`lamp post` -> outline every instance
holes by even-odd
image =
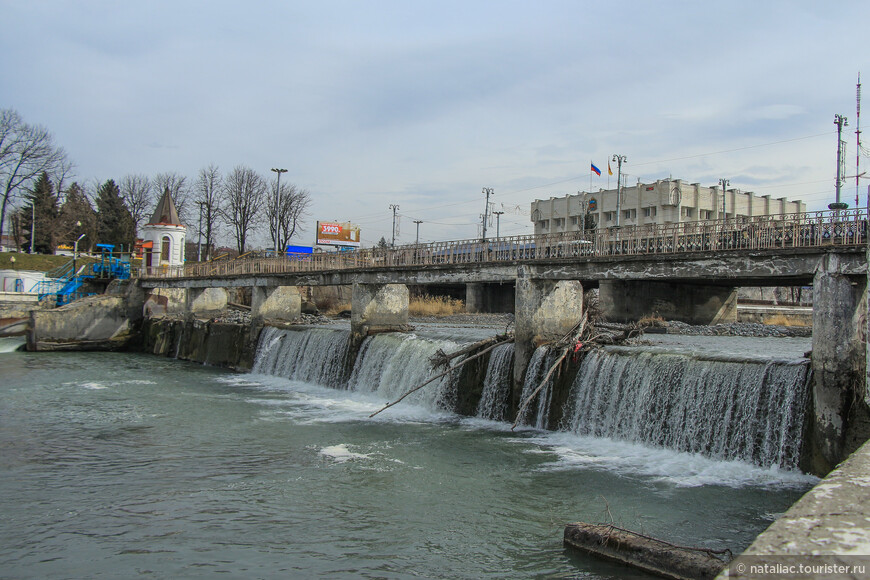
[[[492,213],[496,216],[497,224],[497,234],[496,239],[498,240],[500,237],[500,216],[505,212],[503,211],[496,211]]]
[[[272,168],[271,171],[277,173],[277,180],[275,201],[274,214],[274,231],[273,246],[276,256],[278,252],[279,232],[279,225],[280,227],[278,216],[279,216],[280,196],[280,178],[282,173],[285,173],[289,170],[281,168]]]
[[[626,155],[613,154],[612,160],[618,163],[617,197],[616,208],[616,228],[620,227],[621,213],[621,167],[624,162],[626,162]]]
[[[77,264],[76,266],[77,258],[77,250],[78,244],[87,234],[83,233],[75,240],[74,244],[73,267],[72,272],[74,278],[77,273]]]
[[[728,185],[730,185],[730,180],[723,178],[718,179],[722,189],[722,219],[727,219],[726,208],[726,190]]]
[[[487,230],[487,226],[489,211],[489,198],[494,192],[493,188],[484,187],[483,192],[486,196],[486,201],[485,212],[483,216],[482,237],[483,241],[486,241]]]
[[[395,204],[390,204],[389,207],[392,211],[393,216],[392,219],[392,236],[391,247],[395,247],[396,227],[396,216],[399,209],[399,205]]]
[[[35,252],[35,194],[31,204],[32,210],[31,236],[30,245],[30,254],[34,254]]]
[[[198,237],[198,243],[197,262],[201,262],[201,256],[202,226],[202,219],[203,209],[206,204],[205,202],[196,202],[199,206],[199,214]]]
[[[419,245],[419,230],[420,224],[424,222],[421,220],[415,220],[412,222],[416,224],[416,238],[415,245]]]
[[[843,158],[843,149],[844,143],[842,139],[842,128],[849,125],[846,117],[836,113],[834,122],[837,126],[838,134],[837,161],[836,184],[836,198],[835,203],[829,204],[829,209],[834,210],[844,210],[848,208],[847,204],[840,201],[840,197],[843,180],[842,173],[844,159]]]

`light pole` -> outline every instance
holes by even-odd
[[[198,243],[197,262],[201,262],[202,252],[201,253],[202,231],[202,219],[203,209],[206,204],[205,202],[197,202],[199,206],[199,215],[198,238]]]
[[[484,187],[482,191],[486,196],[486,201],[485,212],[483,216],[483,220],[482,237],[483,241],[486,241],[487,230],[487,226],[489,211],[489,199],[490,195],[493,195],[494,190],[491,188]]]
[[[415,220],[412,222],[416,224],[416,238],[415,245],[419,245],[419,230],[420,224],[424,222],[421,220]]]
[[[272,168],[271,171],[277,173],[277,182],[276,189],[274,213],[273,217],[274,221],[274,227],[273,248],[276,256],[278,252],[279,232],[279,218],[278,220],[280,201],[280,178],[282,173],[285,173],[289,170],[281,168]]]
[[[621,168],[623,163],[626,162],[626,155],[613,154],[612,160],[618,163],[617,197],[616,210],[616,228],[620,227],[621,211]]]
[[[496,239],[498,240],[500,237],[500,216],[505,212],[503,211],[496,211],[492,213],[496,216],[497,222],[497,234]]]
[[[728,185],[730,185],[730,180],[723,178],[718,179],[722,189],[722,219],[727,219],[726,208],[726,190]]]
[[[31,204],[32,208],[31,238],[30,243],[30,254],[35,254],[35,203],[36,199],[34,193],[34,197]]]
[[[395,204],[390,204],[389,207],[392,211],[393,215],[392,224],[392,236],[391,247],[395,247],[396,227],[396,214],[399,209],[399,205]]]
[[[848,208],[848,205],[840,201],[841,188],[843,179],[842,178],[843,154],[842,150],[844,143],[842,139],[842,128],[848,125],[847,117],[837,114],[834,121],[837,126],[838,132],[837,163],[836,182],[836,198],[835,203],[829,204],[829,209],[834,210],[844,210]]]
[[[84,233],[80,234],[74,243],[74,248],[73,263],[72,276],[75,277],[77,273],[76,265],[77,259],[77,251],[78,243],[87,235]]]

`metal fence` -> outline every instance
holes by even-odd
[[[448,241],[383,248],[367,248],[353,251],[267,258],[247,256],[232,260],[188,264],[183,266],[143,268],[139,275],[144,278],[211,277],[329,271],[367,268],[498,263],[564,259],[569,260],[637,255],[674,254],[693,252],[717,252],[830,246],[854,246],[867,244],[867,210],[858,209],[749,217],[659,225],[654,224],[551,234],[502,237],[497,239]]]

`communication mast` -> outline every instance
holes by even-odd
[[[855,178],[856,182],[856,191],[855,208],[859,207],[859,185],[861,172],[860,171],[861,141],[860,118],[861,92],[861,87],[860,74],[859,72],[856,93],[856,153],[856,174]]]

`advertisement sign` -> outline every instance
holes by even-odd
[[[358,248],[360,245],[360,231],[359,227],[348,222],[318,221],[316,230],[317,234],[317,245],[323,245],[353,247]]]

